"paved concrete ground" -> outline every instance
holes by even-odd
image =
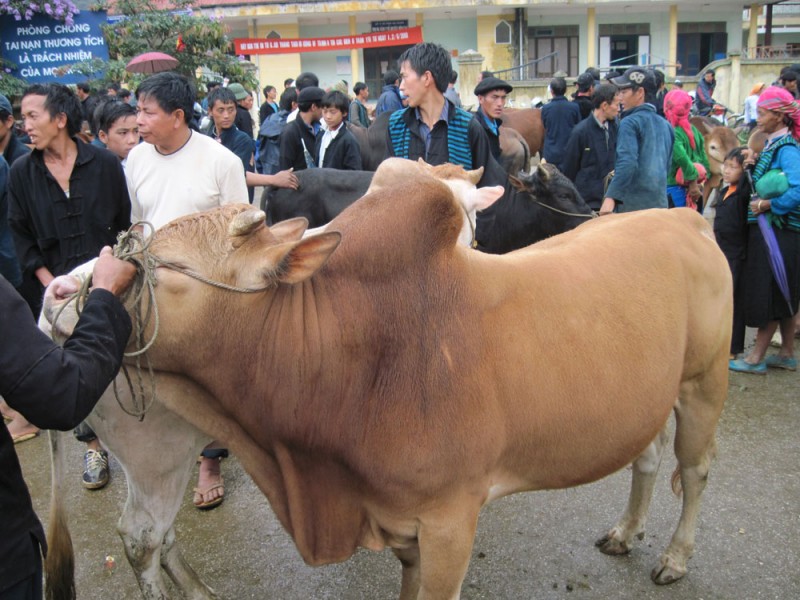
[[[653,502],[646,538],[626,557],[606,557],[593,547],[594,540],[613,524],[625,506],[630,472],[626,470],[595,484],[563,491],[522,494],[500,500],[483,511],[462,598],[471,600],[520,599],[589,599],[684,600],[781,599],[800,598],[800,373],[770,371],[767,377],[733,374],[730,383],[730,395],[718,430],[719,456],[712,470],[697,531],[697,545],[688,576],[672,586],[656,587],[648,577],[676,524],[681,504],[669,491],[668,478],[676,462],[671,454],[665,459]],[[376,600],[397,598],[401,569],[391,553],[360,552],[346,563],[318,568],[306,567],[259,492],[233,458],[224,462],[227,501],[215,511],[202,513],[193,508],[189,491],[177,520],[177,533],[185,554],[207,583],[226,599],[293,600],[323,599]],[[138,590],[114,528],[127,491],[120,467],[112,462],[113,482],[103,491],[89,492],[79,488],[82,448],[76,441],[70,445],[72,470],[68,495],[73,536],[77,553],[78,599],[139,599]],[[50,478],[46,439],[42,437],[17,447],[39,514],[46,520]],[[115,556],[118,566],[112,574],[103,569],[106,555]]]

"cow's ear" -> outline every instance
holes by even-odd
[[[300,239],[305,232],[308,226],[308,220],[304,217],[295,217],[297,218],[288,219],[273,225],[269,228],[271,233],[280,241],[295,241]]]
[[[281,264],[281,269],[279,280],[283,283],[293,284],[301,282],[310,277],[325,264],[332,253],[340,245],[342,235],[338,232],[327,232],[297,241],[290,250],[285,254]]]
[[[508,179],[511,185],[516,189],[522,191],[526,191],[527,187],[525,183],[519,178],[509,174]]]
[[[475,210],[484,210],[489,207],[502,197],[505,192],[504,186],[494,186],[490,187],[486,187],[475,189]]]
[[[245,287],[259,287],[270,281],[291,284],[299,283],[310,277],[324,265],[341,240],[341,234],[337,232],[326,232],[296,241],[285,242],[270,247],[258,255],[248,257],[246,267],[238,270],[238,285]]]

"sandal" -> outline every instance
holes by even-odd
[[[38,437],[40,431],[30,432],[13,436],[12,435],[13,443],[16,444],[21,443],[32,439]]]
[[[196,495],[193,501],[195,507],[201,510],[210,510],[220,505],[224,501],[224,484],[220,475],[220,482],[207,487],[201,490],[200,488],[193,488],[193,491]],[[204,502],[203,499],[207,494],[216,489],[220,489],[223,491],[223,495],[220,496],[212,500]]]

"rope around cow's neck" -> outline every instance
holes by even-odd
[[[152,240],[152,233],[145,237],[138,226],[147,227],[152,232],[153,228],[149,222],[140,222],[118,235],[113,251],[115,257],[132,262],[136,267],[139,276],[135,278],[132,290],[128,292],[128,297],[132,299],[134,338],[137,349],[131,352],[126,352],[123,356],[135,359],[136,382],[133,381],[126,365],[121,366],[131,393],[133,407],[129,409],[121,401],[115,377],[113,384],[115,397],[120,407],[125,413],[135,417],[141,421],[155,398],[155,379],[153,369],[146,352],[154,343],[159,331],[158,307],[155,301],[155,269],[159,260],[148,251]],[[78,276],[82,281],[79,291],[69,297],[58,310],[51,324],[54,328],[65,308],[74,300],[76,313],[80,316],[89,294],[92,281],[92,274]],[[152,337],[145,343],[143,336],[152,318],[155,321]],[[142,374],[142,362],[143,358],[149,375],[146,382]],[[149,298],[147,309],[143,314],[142,301],[146,293]],[[150,391],[150,402],[145,401],[145,393],[148,386]]]
[[[113,252],[115,257],[131,262],[136,266],[138,274],[128,297],[131,301],[134,329],[133,333],[136,350],[123,354],[127,358],[135,358],[135,379],[131,375],[127,365],[123,364],[121,369],[125,377],[132,399],[132,408],[125,407],[120,397],[116,377],[112,383],[118,405],[125,413],[142,420],[155,399],[155,379],[152,365],[146,353],[153,345],[158,335],[160,327],[158,308],[155,297],[156,278],[155,269],[161,266],[183,274],[214,287],[238,293],[256,293],[269,289],[273,285],[268,285],[258,288],[244,288],[220,282],[161,258],[149,251],[154,229],[149,222],[142,221],[135,224],[128,230],[119,234]],[[81,314],[91,287],[92,278],[89,274],[81,277],[82,283],[78,292],[69,298],[59,309],[53,321],[54,328],[65,307],[74,300],[77,315]],[[145,340],[145,332],[152,319],[154,323],[153,332],[149,340]],[[142,305],[146,293],[148,300],[146,312]],[[148,373],[146,380],[142,373],[143,369],[142,360]],[[151,232],[146,236],[141,232],[145,227]],[[145,400],[148,389],[150,393],[149,403]]]
[[[580,218],[591,219],[595,218],[599,216],[597,212],[593,210],[590,214],[573,213],[564,211],[561,210],[534,199],[533,201],[537,204],[547,209],[560,214],[567,216]]]

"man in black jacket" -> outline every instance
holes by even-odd
[[[475,114],[475,118],[483,128],[489,141],[491,152],[494,159],[499,160],[501,152],[499,138],[499,129],[502,125],[501,115],[506,102],[507,95],[513,90],[512,86],[503,80],[491,76],[482,79],[473,91],[478,100],[479,106]]]
[[[131,208],[125,176],[118,158],[107,150],[83,143],[77,136],[81,121],[80,104],[76,95],[64,85],[52,83],[27,87],[22,98],[22,112],[25,130],[34,146],[34,151],[16,160],[10,169],[9,192],[9,221],[15,241],[18,258],[24,271],[35,275],[43,289],[57,276],[65,273],[95,257],[103,246],[114,245],[118,231],[126,230],[130,225]],[[107,455],[90,429],[85,427],[75,432],[78,439],[89,444],[84,459],[83,486],[89,489],[99,489],[107,484],[109,476]]]
[[[545,129],[545,136],[542,151],[542,156],[545,160],[561,169],[561,161],[563,157],[563,150],[574,126],[581,121],[580,109],[576,104],[569,101],[565,98],[566,88],[566,81],[561,77],[555,77],[550,84],[550,89],[553,97],[550,102],[544,105],[541,110],[542,121]]]
[[[3,343],[0,347],[0,393],[11,407],[42,428],[67,429],[74,427],[87,416],[118,371],[131,330],[131,321],[122,304],[114,297],[123,294],[135,276],[135,266],[112,257],[110,248],[105,248],[94,268],[93,287],[74,332],[61,348],[38,329],[27,305],[6,280],[0,277],[0,327]],[[44,531],[33,509],[31,500],[9,432],[4,425],[0,431],[0,532],[0,598],[40,599],[42,579],[41,553],[46,551]],[[62,297],[77,291],[73,279],[63,278],[55,282],[48,293]]]
[[[582,197],[593,210],[599,211],[605,194],[604,183],[606,177],[614,168],[616,153],[617,131],[618,126],[616,120],[619,110],[619,104],[617,100],[617,87],[611,84],[602,84],[595,89],[592,99],[594,109],[590,115],[573,128],[566,146],[561,165],[562,172],[573,181]]]
[[[279,171],[293,168],[295,172],[308,168],[318,167],[315,151],[316,135],[320,128],[320,120],[322,116],[321,102],[325,94],[321,88],[312,86],[302,89],[298,96],[298,107],[299,111],[296,119],[286,125],[281,134]]]

